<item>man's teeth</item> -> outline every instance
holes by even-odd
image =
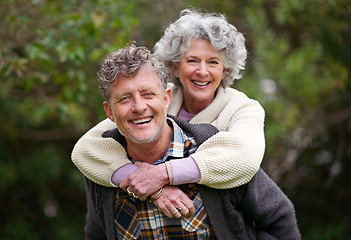
[[[192,81],[193,83],[200,86],[204,86],[210,83],[211,82],[204,82],[196,81]]]
[[[152,117],[146,117],[148,118],[144,118],[131,121],[133,124],[139,124],[146,123],[150,121],[151,121]]]

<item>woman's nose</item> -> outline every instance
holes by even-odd
[[[208,71],[206,63],[202,62],[199,64],[197,71],[196,69],[196,73],[200,75],[201,76],[206,76],[208,75]]]

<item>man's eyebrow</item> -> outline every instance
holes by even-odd
[[[159,90],[157,88],[153,87],[145,87],[145,88],[140,90],[139,92],[143,93],[146,92],[159,92]],[[128,91],[124,91],[126,92],[122,92],[118,94],[115,96],[117,100],[121,98],[126,96],[130,96],[133,95],[132,92]]]
[[[148,90],[156,91],[156,88],[152,87],[147,87],[141,90],[144,91],[150,91]]]
[[[130,91],[126,91],[124,92],[119,93],[115,96],[117,97],[126,96],[124,95],[129,95],[132,93]]]
[[[128,96],[132,95],[131,92],[125,91],[127,92],[123,92],[116,95],[115,98],[116,102],[117,102],[122,98],[126,96]]]
[[[159,90],[157,88],[153,87],[147,87],[143,89],[139,92],[159,92]]]

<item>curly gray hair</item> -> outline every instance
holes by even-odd
[[[231,85],[235,79],[241,79],[241,70],[244,70],[247,56],[247,51],[245,47],[245,37],[235,27],[227,22],[225,16],[221,14],[211,13],[201,13],[195,10],[186,9],[181,11],[180,18],[169,26],[165,31],[163,37],[155,44],[154,51],[154,56],[164,63],[170,81],[179,86],[180,82],[172,73],[173,65],[179,63],[183,54],[189,47],[192,41],[199,39],[204,39],[210,41],[215,50],[219,51],[225,68],[227,69],[225,78],[220,83],[225,87]]]
[[[130,77],[135,76],[141,67],[145,67],[156,72],[158,76],[158,81],[164,93],[167,86],[167,82],[168,76],[164,70],[164,65],[159,61],[151,54],[150,50],[145,47],[136,47],[133,43],[129,43],[125,48],[120,49],[115,52],[111,53],[103,60],[97,73],[98,83],[100,92],[103,98],[108,102],[110,98],[110,88],[114,81],[118,81],[118,76],[121,75],[125,77]]]

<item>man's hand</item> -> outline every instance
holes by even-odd
[[[136,196],[142,201],[146,200],[148,196],[158,191],[162,187],[169,184],[169,180],[167,170],[165,164],[153,165],[143,162],[137,162],[134,164],[139,167],[132,174],[127,177],[120,183],[120,187],[127,192],[127,187],[129,187],[128,190]]]
[[[166,185],[164,188],[163,194],[156,200],[155,199],[154,203],[167,217],[172,218],[174,217],[179,218],[182,216],[193,216],[195,213],[195,208],[193,202],[179,187]]]

